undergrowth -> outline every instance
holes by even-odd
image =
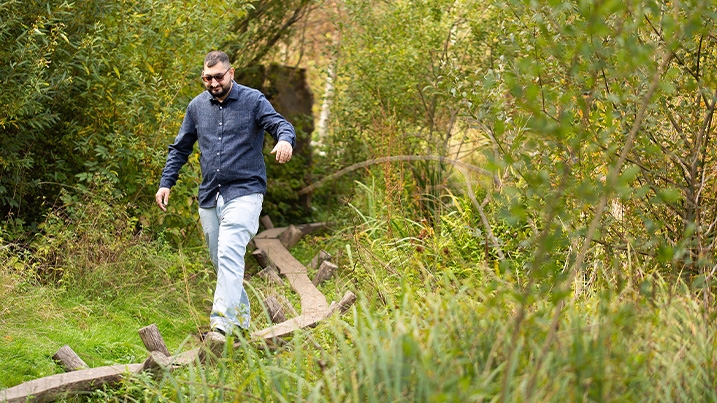
[[[366,198],[353,200],[352,208],[339,215],[330,232],[308,236],[292,251],[304,264],[321,249],[331,253],[340,270],[321,288],[330,300],[338,300],[344,291],[355,291],[359,300],[346,315],[332,317],[315,328],[296,332],[282,347],[256,346],[241,341],[236,349],[229,344],[222,355],[209,364],[196,363],[153,378],[146,374],[130,377],[120,385],[69,398],[64,401],[179,402],[212,401],[307,402],[415,402],[716,401],[716,396],[714,311],[705,298],[710,292],[642,270],[639,281],[619,285],[586,281],[581,290],[559,298],[545,279],[526,284],[525,274],[493,263],[467,204],[459,197],[448,197],[438,226],[399,215],[390,203],[375,203],[377,192],[365,185]],[[3,287],[0,321],[1,388],[62,371],[49,357],[67,343],[91,366],[142,362],[147,355],[135,331],[156,322],[171,351],[187,350],[195,341],[194,333],[206,328],[214,277],[203,248],[180,249],[136,230],[131,220],[101,201],[87,200],[82,206],[82,220],[68,208],[47,219],[47,250],[19,256],[3,248],[0,275]],[[270,324],[259,308],[262,297],[281,294],[297,310],[299,302],[288,287],[272,285],[255,276],[248,282],[254,310],[254,328]]]

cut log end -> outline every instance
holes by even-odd
[[[263,301],[265,305],[270,319],[272,323],[280,323],[286,321],[286,319],[283,308],[279,301],[274,296],[270,296]]]
[[[260,267],[265,268],[271,265],[271,261],[269,260],[267,252],[262,249],[258,248],[253,251],[252,252],[251,254],[260,266]]]
[[[217,359],[222,355],[226,341],[226,337],[216,332],[209,332],[205,337],[204,342],[204,346],[200,348],[198,354],[200,363],[204,363],[211,362]]]
[[[322,250],[313,258],[308,267],[314,270],[318,269],[323,262],[326,261],[330,260],[332,256],[327,252],[323,250]]]
[[[297,226],[291,225],[280,235],[279,239],[281,243],[286,249],[290,249],[297,244],[304,235],[302,231]]]
[[[148,351],[150,352],[157,351],[163,354],[168,357],[171,355],[155,323],[146,327],[139,329],[138,333]]]
[[[147,372],[151,374],[154,378],[158,377],[166,369],[171,369],[171,359],[162,353],[158,351],[151,351],[148,357],[143,363],[138,372]]]
[[[65,345],[56,352],[52,357],[54,360],[59,362],[65,369],[68,372],[90,368],[68,345]]]
[[[342,314],[349,310],[350,308],[355,302],[357,298],[355,294],[351,291],[347,291],[339,302],[338,305],[339,312]]]
[[[275,228],[271,219],[268,215],[267,215],[260,217],[260,222],[264,227],[266,229],[271,229]]]
[[[328,261],[324,261],[319,268],[319,269],[312,282],[316,286],[317,286],[324,282],[333,276],[333,272],[334,273],[338,266]]]
[[[284,283],[274,267],[272,266],[268,266],[260,271],[257,275],[263,278],[267,281],[274,284],[279,285],[283,285]]]

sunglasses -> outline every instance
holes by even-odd
[[[217,81],[219,83],[221,83],[225,76],[229,71],[232,67],[229,68],[229,69],[222,74],[208,75],[202,75],[201,77],[203,81],[207,83],[211,83],[213,79]]]

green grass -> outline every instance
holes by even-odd
[[[153,323],[157,324],[170,349],[178,347],[186,337],[197,332],[205,323],[203,312],[208,310],[204,290],[210,286],[211,278],[207,272],[184,268],[186,276],[178,275],[170,276],[159,263],[181,265],[185,257],[177,256],[174,261],[157,261],[155,266],[140,269],[130,266],[108,265],[66,281],[60,286],[45,284],[32,280],[16,278],[6,271],[2,272],[3,283],[6,289],[2,296],[0,355],[4,364],[0,378],[0,387],[9,387],[30,380],[60,372],[60,367],[49,358],[66,343],[91,367],[123,363],[141,363],[147,356],[136,330]],[[144,255],[150,260],[152,255]]]

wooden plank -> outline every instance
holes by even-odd
[[[300,295],[301,303],[302,316],[319,314],[328,308],[328,304],[325,297],[310,280],[307,273],[307,269],[286,250],[278,239],[255,239],[258,247],[266,251],[270,259],[278,268],[280,273],[286,277],[292,289]]]
[[[285,336],[299,329],[313,326],[322,320],[326,318],[326,312],[321,313],[317,313],[306,315],[301,315],[267,328],[251,333],[252,338],[271,340],[271,339]]]
[[[281,227],[277,228],[274,228],[265,230],[258,234],[254,237],[254,240],[259,239],[272,239],[279,238],[283,232],[288,228],[285,227]]]
[[[120,382],[127,373],[136,373],[141,369],[143,364],[122,364],[81,370],[49,376],[31,381],[0,391],[0,402],[14,403],[25,402],[30,398],[33,403],[50,402],[65,394],[70,394],[99,388],[103,384]]]

